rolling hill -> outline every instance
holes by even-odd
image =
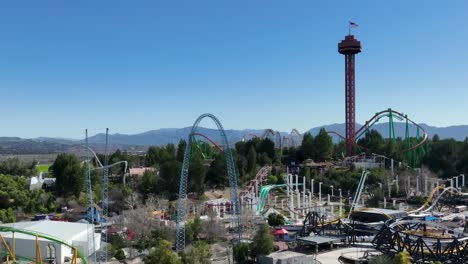
[[[43,137],[31,139],[25,139],[17,137],[0,137],[0,154],[47,154],[65,152],[80,153],[83,147],[84,140],[76,140],[60,138]],[[143,150],[152,145],[164,145],[170,143],[176,144],[182,139],[186,139],[191,129],[189,126],[184,128],[168,128],[153,130],[142,133],[132,135],[120,134],[110,134],[109,138],[110,146],[110,150],[123,149],[130,149]],[[430,139],[436,134],[441,138],[453,138],[457,140],[464,140],[468,135],[468,125],[441,127],[436,127],[425,124],[420,124],[428,133]],[[230,144],[232,144],[240,140],[244,134],[249,133],[255,134],[260,136],[264,130],[262,129],[249,129],[237,130],[231,129],[225,131]],[[345,125],[343,123],[322,126],[313,128],[309,130],[315,136],[322,127],[329,131],[334,131],[344,135]],[[97,151],[102,151],[104,148],[104,134],[97,134],[89,138],[89,144]],[[199,132],[219,142],[220,138],[218,131],[214,129],[204,128],[199,128]],[[373,128],[377,130],[385,137],[388,135],[388,123],[375,124]],[[395,130],[397,136],[404,137],[405,131],[405,124],[394,122]],[[286,136],[289,132],[281,132],[282,136]],[[412,130],[410,135],[414,136],[416,131]],[[334,137],[335,142],[338,137]],[[361,125],[356,126],[358,129]]]

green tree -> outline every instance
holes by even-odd
[[[176,158],[179,162],[183,162],[185,150],[187,145],[187,142],[184,140],[180,140],[177,147],[177,151]]]
[[[332,139],[328,134],[324,128],[321,128],[317,136],[315,137],[314,142],[314,160],[319,161],[331,160],[333,149],[333,144]]]
[[[264,224],[259,227],[259,228],[257,232],[254,237],[252,245],[255,253],[257,257],[261,255],[266,255],[270,254],[273,250],[274,249],[273,244],[273,237],[270,232],[268,225]]]
[[[384,195],[383,191],[381,188],[377,187],[370,191],[370,197],[366,202],[366,206],[371,207],[379,207],[381,201],[383,201]]]
[[[247,171],[250,172],[254,172],[256,168],[257,160],[257,153],[255,150],[254,146],[250,146],[249,151],[247,157],[248,164],[247,167]]]
[[[187,223],[185,227],[185,236],[186,244],[189,244],[193,242],[191,241],[195,241],[199,239],[199,236],[203,229],[203,227],[201,219],[197,216],[197,217]]]
[[[200,155],[196,155],[192,157],[192,158],[189,165],[188,186],[188,191],[190,192],[194,192],[198,194],[202,194],[205,190],[205,186],[203,183],[205,182],[206,174],[206,170],[207,172],[206,166],[203,165],[203,160]]]
[[[440,176],[445,178],[453,176],[458,174],[457,167],[457,162],[460,169],[461,167],[458,161],[464,158],[460,157],[460,153],[463,148],[461,144],[453,139],[445,139],[443,140],[439,140],[428,143],[428,153],[424,156],[423,160],[423,164],[427,166],[430,170],[436,173]]]
[[[275,175],[271,175],[267,177],[267,184],[276,184],[278,181],[278,177],[275,176]]]
[[[0,209],[0,222],[3,223],[14,223],[16,219],[15,220],[15,215],[11,207],[7,209]]]
[[[164,147],[158,146],[153,146],[149,147],[145,156],[145,161],[147,166],[152,166],[159,165],[166,162],[171,161],[176,159],[176,149],[174,145],[175,144],[168,144]]]
[[[301,147],[300,148],[302,154],[302,158],[305,160],[306,159],[313,159],[315,156],[315,146],[314,139],[310,132],[308,132],[304,134]]]
[[[194,240],[198,240],[199,238],[199,236],[203,229],[202,221],[201,221],[200,217],[196,216],[198,217],[193,218],[195,219],[190,223],[193,234],[193,238]]]
[[[168,161],[163,163],[160,168],[159,177],[160,175],[160,182],[159,180],[157,188],[161,193],[165,193],[173,196],[177,194],[179,186],[179,179],[182,165],[181,162],[174,160]],[[177,197],[170,197],[175,199]]]
[[[141,236],[137,238],[137,242],[136,243],[135,248],[141,252],[141,251],[155,247],[157,247],[160,240],[164,240],[168,241],[169,240],[170,232],[169,228],[164,226],[160,226],[159,228],[156,228],[152,230],[149,234],[144,234]]]
[[[140,183],[138,187],[139,191],[143,196],[144,199],[146,200],[149,195],[153,193],[156,193],[156,189],[158,181],[158,177],[156,171],[146,170],[143,175]]]
[[[16,158],[9,158],[4,161],[0,162],[0,174],[5,174],[17,176],[31,176],[36,174],[36,172],[35,168],[36,162],[28,163],[22,161],[18,158],[14,157]]]
[[[376,256],[372,257],[369,261],[369,264],[392,264],[393,262],[391,258],[385,255],[378,255],[380,256]]]
[[[411,258],[408,252],[406,251],[402,251],[395,255],[394,262],[394,264],[410,264],[411,262]]]
[[[275,155],[275,144],[271,139],[267,138],[261,140],[259,146],[258,144],[257,153],[263,154],[264,153],[272,160],[274,159]]]
[[[371,129],[365,133],[365,136],[357,141],[357,145],[358,144],[366,148],[366,152],[371,153],[383,153],[384,148],[385,144],[384,140],[382,136],[377,130],[373,129]]]
[[[171,244],[168,240],[159,239],[156,244],[154,249],[149,255],[144,258],[144,263],[149,264],[163,263],[166,264],[182,264],[181,260],[178,257],[171,249]]]
[[[209,185],[227,186],[229,181],[228,179],[226,167],[226,159],[224,154],[220,154],[216,156],[214,160],[211,164],[206,174],[206,180]]]
[[[114,256],[117,260],[121,261],[125,259],[126,257],[124,251],[122,249],[118,249],[115,253]]]
[[[268,215],[268,224],[271,226],[277,226],[284,225],[285,220],[283,216],[279,214],[273,213]]]
[[[205,242],[201,241],[195,241],[192,246],[188,247],[184,253],[182,255],[182,262],[185,264],[208,264],[212,263],[210,259],[212,255],[210,251],[209,245]]]
[[[85,176],[85,168],[81,164],[79,159],[75,155],[69,154],[59,154],[54,162],[50,168],[52,175],[56,178],[55,187],[58,195],[65,196],[67,197],[73,195],[76,197],[79,197],[80,193],[84,188]]]
[[[258,164],[261,166],[269,165],[272,164],[272,160],[267,153],[260,153],[257,157]]]
[[[236,263],[241,264],[245,264],[249,263],[249,256],[251,255],[250,250],[249,244],[245,243],[239,243],[233,246],[233,258]]]

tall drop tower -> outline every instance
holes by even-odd
[[[355,137],[355,54],[362,52],[361,51],[361,45],[359,41],[355,39],[353,35],[349,34],[338,45],[338,53],[345,55],[345,95],[346,137],[346,155],[350,156],[354,154]]]

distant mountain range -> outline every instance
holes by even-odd
[[[59,138],[42,137],[31,139],[24,139],[16,137],[0,137],[0,154],[45,154],[65,152],[81,153],[84,149],[82,146],[85,140],[75,140]],[[153,130],[138,134],[131,135],[119,134],[113,134],[109,135],[110,149],[143,150],[152,145],[164,145],[168,143],[172,143],[176,144],[182,139],[186,139],[192,127],[186,127],[184,128],[168,128]],[[468,135],[468,125],[441,127],[435,127],[425,124],[421,124],[431,139],[436,133],[441,138],[453,138],[457,140],[464,140]],[[240,140],[244,135],[249,133],[261,136],[265,129],[254,129],[234,130],[225,130],[230,145]],[[90,145],[97,151],[102,151],[104,147],[105,134],[97,134],[88,138]],[[329,131],[334,131],[343,135],[345,130],[345,124],[333,124],[320,127],[316,127],[309,130],[315,136],[322,127]],[[217,142],[220,142],[220,135],[216,129],[200,128],[197,130]],[[386,138],[389,132],[389,127],[388,123],[378,123],[371,128],[378,130]],[[394,127],[396,136],[404,137],[405,133],[405,123],[399,123],[395,122]],[[412,136],[416,135],[415,128],[410,131]],[[290,132],[281,132],[281,135],[287,136]],[[335,142],[338,138],[334,136]],[[357,125],[358,129],[362,125]]]
[[[461,141],[468,137],[468,125],[453,126],[443,127],[436,127],[422,123],[418,125],[420,125],[427,133],[430,140],[436,134],[442,139],[452,138]],[[370,128],[376,130],[385,137],[389,137],[389,123],[378,123]],[[327,131],[333,131],[345,136],[345,123],[340,124],[335,124],[323,126]],[[401,122],[394,122],[394,129],[396,137],[400,137],[404,138],[406,130],[406,124]],[[416,136],[417,132],[416,127],[410,125],[410,136]],[[316,127],[309,130],[313,135],[316,135],[322,127]],[[357,124],[356,126],[356,130],[360,128],[363,125]],[[422,131],[420,131],[420,135],[422,135]],[[334,140],[337,136],[333,136]]]

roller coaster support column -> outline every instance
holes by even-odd
[[[343,217],[342,216],[342,190],[340,187],[339,192],[339,218]]]
[[[399,190],[399,177],[397,173],[395,176],[396,183],[395,181],[396,185],[396,190],[398,196]]]
[[[288,199],[289,197],[290,190],[290,185],[289,174],[287,174],[286,177],[286,183],[287,189],[286,187],[287,194]]]
[[[453,177],[455,178],[455,188],[458,189],[459,187],[459,185],[458,176]]]
[[[416,179],[416,195],[419,195],[420,191],[419,186],[421,185],[419,185],[420,183],[421,169],[418,168],[416,169],[418,173]]]
[[[85,133],[85,143],[88,150],[86,156],[86,189],[88,197],[87,219],[90,223],[88,227],[87,233],[88,245],[87,243],[88,251],[86,252],[95,252],[95,244],[94,213],[94,207],[92,189],[91,171],[90,166],[91,159],[89,153],[90,151],[88,139],[88,131],[86,128]],[[93,254],[92,264],[97,262],[96,254]]]
[[[426,197],[428,194],[428,178],[427,174],[424,174],[424,182],[425,186],[424,187],[425,191],[424,192]]]
[[[296,193],[299,189],[298,180],[298,176],[296,173],[295,178],[296,188],[295,186]]]
[[[296,190],[297,200],[297,207],[295,208],[301,208],[301,195],[299,189]]]
[[[16,258],[15,252],[11,250],[8,244],[5,240],[2,234],[0,234],[0,238],[2,242],[4,248],[8,253],[7,258],[10,257],[12,258],[13,262],[13,263],[17,263]]]
[[[257,180],[255,180],[255,185],[254,196],[256,200],[258,199],[259,195],[259,191],[258,189],[259,185]]]
[[[105,141],[105,159],[103,175],[102,186],[102,217],[108,217],[108,206],[109,202],[108,198],[109,180],[109,161],[108,144],[108,140],[109,130],[110,129],[106,128]],[[107,246],[109,241],[108,240],[108,232],[107,225],[103,225],[103,231],[102,238],[100,242],[101,246],[100,248],[103,252],[104,262],[107,262],[108,254]]]
[[[293,175],[288,175],[289,183],[288,189],[289,191],[289,205],[290,217],[292,220],[294,216],[293,212],[294,208],[294,203],[293,198],[294,200],[293,182]]]
[[[296,183],[296,187],[295,191],[297,196],[297,207],[295,208],[299,208],[301,207],[300,192],[298,180],[299,178],[297,174],[295,176]]]
[[[35,240],[36,256],[35,260],[36,264],[42,264],[42,257],[40,248],[39,239],[38,235],[37,234]]]
[[[306,194],[306,178],[304,175],[303,180],[303,205],[305,205],[306,201],[306,196],[305,198]]]
[[[322,182],[319,182],[319,203],[321,206],[322,202],[322,197],[321,188]]]
[[[315,196],[314,195],[314,179],[311,179],[311,197]]]
[[[462,177],[462,187],[466,186],[465,185],[465,175],[463,174],[459,175]]]

